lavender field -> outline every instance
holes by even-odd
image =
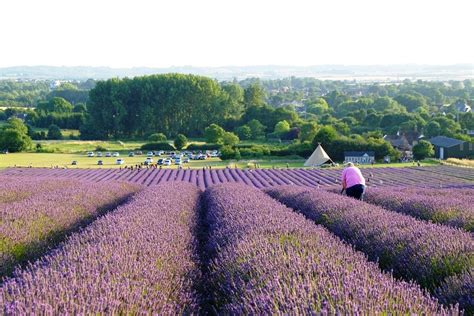
[[[471,227],[474,184],[472,169],[441,166],[426,168],[375,168],[362,170],[368,181],[367,203],[336,194],[341,170],[280,169],[252,170],[228,169],[173,170],[145,169],[138,171],[124,170],[38,169],[22,168],[4,170],[0,175],[0,262],[3,279],[0,284],[0,313],[5,315],[110,314],[325,314],[364,314],[473,315],[474,309],[474,236]]]
[[[311,187],[332,186],[340,184],[341,169],[236,169],[232,168],[220,169],[164,169],[144,168],[140,170],[121,169],[59,169],[37,168],[10,168],[1,171],[0,175],[9,176],[24,176],[37,179],[54,177],[55,178],[77,179],[98,182],[126,181],[146,186],[151,186],[168,182],[187,182],[195,184],[203,190],[215,184],[240,182],[258,188],[282,185],[294,185]],[[459,187],[474,188],[474,169],[446,166],[435,166],[431,167],[389,168],[365,168],[361,169],[369,187],[411,186],[433,188],[455,188]]]

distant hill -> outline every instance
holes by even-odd
[[[302,67],[294,66],[247,66],[239,67],[235,66],[221,67],[194,67],[190,66],[161,68],[125,68],[91,67],[84,66],[72,67],[32,66],[21,66],[0,68],[0,79],[34,79],[67,80],[104,79],[115,77],[132,77],[144,75],[168,73],[181,73],[202,75],[222,80],[243,79],[251,77],[258,77],[264,79],[275,79],[289,77],[312,77],[321,79],[338,80],[379,81],[397,81],[407,79],[415,80],[419,79],[428,80],[455,80],[474,79],[474,64],[440,65],[371,65],[367,66],[341,65],[327,65]]]

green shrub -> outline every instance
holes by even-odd
[[[221,150],[221,159],[223,160],[227,160],[234,159],[238,160],[241,158],[241,154],[238,148],[234,148],[230,146],[223,146]]]
[[[172,151],[176,148],[167,142],[156,142],[152,143],[147,143],[141,146],[141,150],[157,150]]]
[[[244,148],[240,149],[240,151],[241,157],[250,158],[260,158],[264,156],[269,156],[271,153],[270,149],[266,146],[260,146],[256,145],[258,146],[253,146],[249,148]]]
[[[176,149],[181,150],[186,147],[188,141],[185,135],[181,134],[178,134],[174,141],[174,145]]]
[[[162,133],[155,133],[153,134],[152,134],[148,137],[148,141],[153,142],[163,142],[167,140],[167,136]]]

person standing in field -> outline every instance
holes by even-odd
[[[342,191],[346,190],[346,195],[358,199],[362,201],[366,186],[365,184],[365,180],[359,168],[355,167],[353,163],[349,162],[345,168],[342,173]]]

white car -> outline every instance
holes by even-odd
[[[164,159],[163,165],[167,166],[171,166],[171,160],[167,159],[165,161]]]
[[[106,152],[105,157],[111,157],[112,156],[110,152]]]
[[[96,155],[96,157],[102,157],[103,156],[102,152],[97,152]]]
[[[122,159],[120,158],[116,160],[116,164],[118,165],[122,165],[126,162]]]
[[[154,155],[154,153],[150,151],[150,152],[147,153],[147,157],[153,157]]]
[[[145,164],[149,164],[153,163],[153,158],[150,157],[146,158],[145,163]]]
[[[95,156],[94,152],[88,152],[87,155],[89,157],[94,157]]]
[[[111,154],[113,155],[111,156],[115,157],[119,157],[121,155],[117,152],[115,152]]]

